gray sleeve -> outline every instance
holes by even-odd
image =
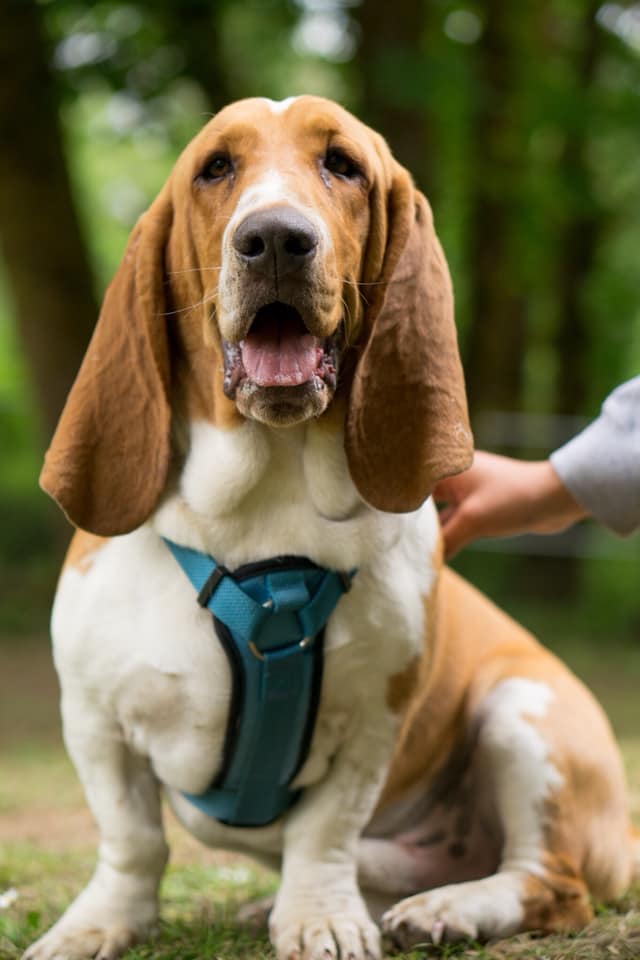
[[[619,387],[611,393],[604,403],[599,417],[577,436],[552,454],[550,458],[553,468],[578,502],[597,520],[618,534],[629,534],[640,526],[640,375]]]

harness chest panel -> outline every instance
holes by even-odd
[[[211,612],[215,629],[228,657],[232,678],[232,694],[221,769],[211,787],[202,794],[184,794],[198,809],[226,824],[236,826],[264,826],[276,819],[293,804],[300,794],[289,786],[307,757],[318,708],[322,675],[324,627],[342,594],[350,588],[353,574],[327,570],[302,557],[279,557],[242,567],[231,573],[211,557],[165,540],[169,549],[196,590],[198,603]]]

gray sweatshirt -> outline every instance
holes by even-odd
[[[552,454],[550,458],[553,468],[578,502],[597,520],[618,534],[626,535],[640,527],[640,375],[620,386],[610,394],[604,403],[599,417],[577,436]]]

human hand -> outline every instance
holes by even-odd
[[[469,542],[481,537],[506,536],[527,532],[544,533],[559,532],[586,515],[584,508],[577,502],[558,476],[548,460],[531,462],[517,460],[476,450],[472,467],[464,473],[439,481],[433,492],[434,499],[447,505],[439,512],[445,544],[445,556],[450,558]]]

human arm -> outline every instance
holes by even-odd
[[[472,468],[465,473],[440,482],[433,493],[436,498],[448,504],[441,513],[447,556],[451,556],[472,540],[484,536],[505,536],[525,532],[547,533],[558,532],[584,516],[591,515],[617,533],[626,534],[640,526],[640,377],[636,377],[615,390],[604,403],[600,417],[575,438],[544,461],[524,462],[477,451]]]
[[[434,497],[447,503],[440,514],[447,558],[451,557],[467,544],[480,537],[508,536],[526,532],[547,533],[558,532],[585,516],[587,511],[578,503],[561,480],[549,461],[528,462],[477,451],[471,468],[464,473],[440,482],[434,492]]]
[[[550,461],[557,475],[573,496],[599,522],[616,533],[626,535],[640,527],[640,375],[620,386],[610,394],[603,404],[600,416],[583,431],[551,455]]]

